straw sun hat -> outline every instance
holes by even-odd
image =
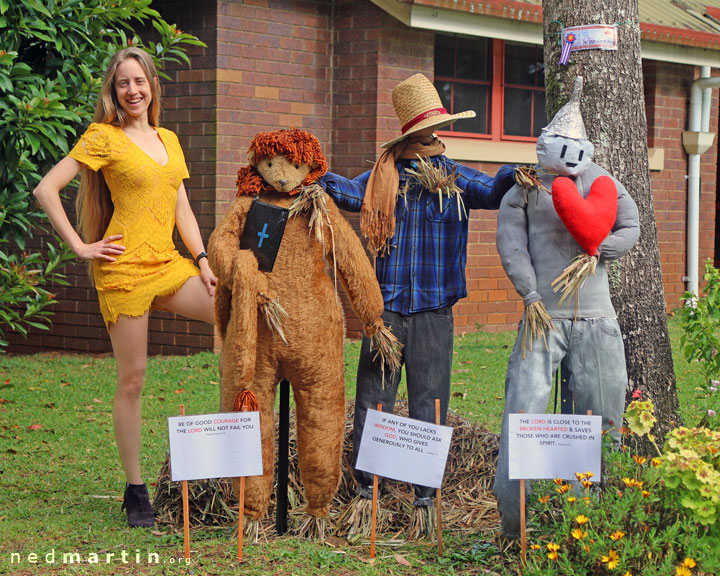
[[[443,106],[437,91],[428,78],[421,74],[415,74],[396,86],[392,93],[392,100],[395,111],[401,126],[402,135],[381,145],[382,148],[387,148],[416,132],[430,127],[437,128],[446,126],[460,119],[476,117],[475,111],[466,111],[451,115]]]

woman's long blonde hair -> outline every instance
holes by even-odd
[[[152,100],[148,110],[148,121],[151,126],[159,127],[160,105],[160,89],[157,70],[151,56],[141,48],[129,47],[120,50],[113,55],[106,71],[100,95],[95,110],[93,121],[97,123],[105,123],[123,127],[129,122],[128,114],[118,102],[114,84],[117,67],[124,61],[133,57],[144,70],[149,82]],[[86,243],[93,243],[103,239],[114,210],[109,190],[101,171],[96,172],[83,165],[81,172],[81,181],[76,203],[76,208],[79,232]]]

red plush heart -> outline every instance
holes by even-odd
[[[572,236],[589,255],[595,255],[598,247],[608,234],[615,222],[617,213],[617,190],[615,184],[609,176],[600,176],[592,184],[588,195],[584,199],[580,194],[575,184],[569,177],[556,177],[552,186],[552,197],[555,210]]]

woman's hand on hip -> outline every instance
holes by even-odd
[[[125,246],[114,243],[124,236],[121,234],[113,235],[91,244],[84,244],[75,252],[79,258],[87,260],[103,260],[111,262],[116,262],[116,257],[124,253]]]

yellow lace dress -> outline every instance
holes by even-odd
[[[168,162],[163,166],[154,161],[126,135],[120,127],[99,123],[92,123],[68,155],[95,171],[101,170],[110,191],[115,210],[104,237],[120,234],[124,237],[117,242],[126,248],[115,263],[96,259],[93,263],[93,273],[101,310],[106,326],[115,323],[119,315],[139,317],[152,308],[156,297],[171,294],[178,290],[188,278],[200,273],[191,261],[181,256],[176,250],[172,237],[175,225],[175,212],[178,189],[183,179],[189,177],[182,150],[176,135],[167,129],[156,128],[168,154]]]

